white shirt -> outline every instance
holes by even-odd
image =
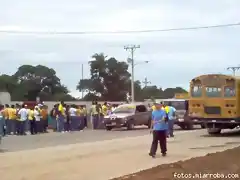
[[[76,108],[71,107],[69,110],[69,115],[72,116],[76,116],[76,110],[77,112]]]
[[[41,119],[40,111],[35,109],[34,110],[34,117],[36,121],[40,121]]]
[[[29,112],[26,108],[22,108],[18,111],[18,115],[20,115],[20,121],[26,121],[28,117],[28,112]]]

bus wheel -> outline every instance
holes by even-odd
[[[209,128],[207,129],[208,133],[208,134],[213,135],[217,135],[221,133],[221,129],[219,128]]]
[[[204,129],[206,128],[204,124],[201,124],[201,128]]]

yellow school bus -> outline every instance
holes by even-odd
[[[220,74],[206,74],[208,75],[203,75],[196,77],[190,81],[189,111],[189,115],[192,120],[204,122],[208,130],[209,134],[220,134],[222,129],[232,129],[240,125],[240,78],[232,76]]]

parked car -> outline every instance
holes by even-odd
[[[175,123],[183,129],[184,129],[188,130],[193,129],[193,125],[201,125],[202,128],[205,128],[204,123],[203,125],[200,121],[192,120],[191,120],[189,116],[188,105],[188,100],[184,99],[166,99],[161,101],[168,106],[169,104],[170,103],[176,110],[176,118]]]
[[[104,123],[106,130],[110,131],[111,130],[114,128],[125,127],[129,130],[131,130],[135,127],[133,126],[141,125],[145,125],[149,127],[150,129],[151,123],[151,111],[148,111],[148,107],[143,104],[137,103],[133,103],[135,104],[126,104],[118,106],[112,113],[113,114],[104,117]]]

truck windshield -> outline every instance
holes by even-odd
[[[112,113],[134,113],[136,108],[135,106],[120,106],[116,108]]]

